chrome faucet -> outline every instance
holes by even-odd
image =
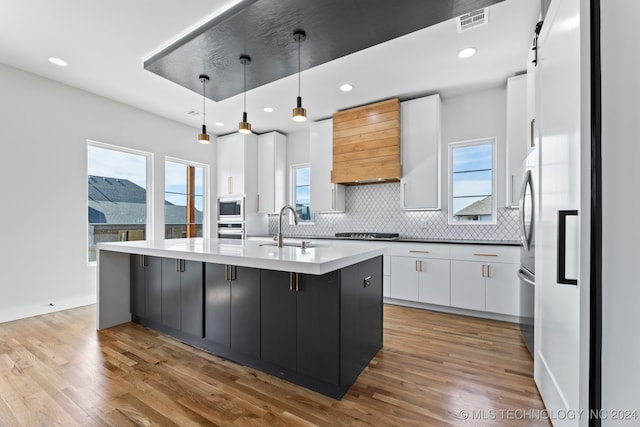
[[[279,216],[279,224],[277,238],[277,246],[281,248],[283,245],[282,222],[283,213],[284,213],[286,209],[289,209],[293,213],[294,221],[297,226],[298,222],[297,214],[294,208],[290,205],[286,205],[281,208]]]

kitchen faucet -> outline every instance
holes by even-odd
[[[282,221],[283,214],[286,209],[289,209],[293,213],[294,221],[297,226],[298,222],[298,219],[297,214],[294,208],[290,205],[286,205],[281,208],[279,216],[279,224],[277,238],[277,245],[279,248],[283,247]]]

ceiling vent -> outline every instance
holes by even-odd
[[[484,8],[459,16],[457,20],[456,20],[459,33],[485,24],[488,22],[488,8]]]

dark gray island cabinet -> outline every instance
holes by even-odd
[[[382,255],[377,256],[322,274],[311,274],[132,254],[130,258],[130,308],[133,321],[225,358],[266,372],[334,398],[340,399],[382,346]]]

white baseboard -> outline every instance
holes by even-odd
[[[21,319],[25,318],[54,312],[97,303],[96,302],[96,294],[63,299],[16,307],[0,308],[0,323]]]
[[[471,310],[464,309],[417,302],[384,297],[383,299],[384,303],[389,304],[422,309],[447,313],[452,314],[457,314],[467,316],[508,322],[513,323],[518,323],[519,319],[517,316],[495,313]]]

